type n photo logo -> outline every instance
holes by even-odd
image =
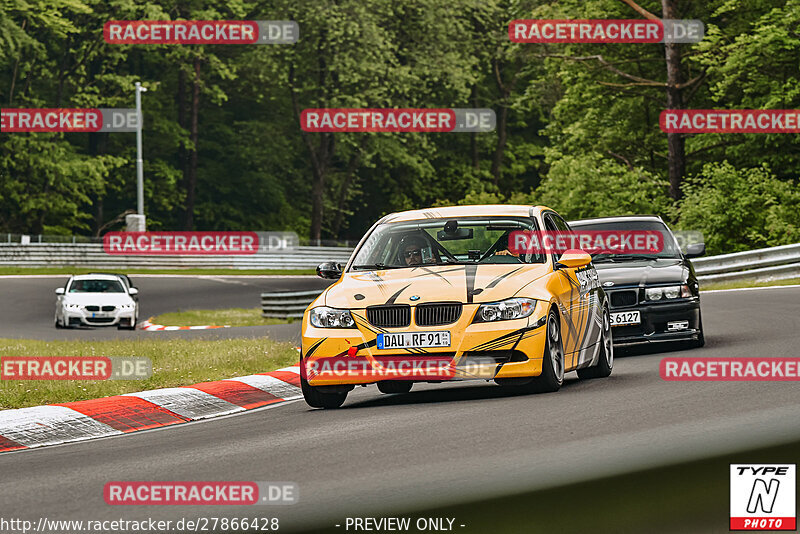
[[[730,530],[777,531],[796,531],[796,464],[730,464]]]

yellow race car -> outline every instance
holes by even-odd
[[[588,253],[575,249],[560,253],[531,249],[520,251],[508,245],[515,232],[570,232],[568,225],[556,212],[543,206],[483,205],[424,209],[391,214],[378,221],[361,240],[347,264],[323,263],[316,270],[321,277],[339,279],[307,307],[302,320],[301,385],[306,402],[312,407],[338,408],[355,385],[376,384],[382,393],[406,393],[415,382],[440,382],[471,379],[494,380],[497,384],[538,392],[558,391],[567,372],[576,370],[580,378],[609,377],[614,362],[608,302]]]

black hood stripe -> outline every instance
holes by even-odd
[[[466,264],[465,267],[466,293],[466,303],[473,303],[473,295],[475,279],[478,266],[474,264]]]
[[[394,304],[396,300],[402,292],[412,285],[410,283],[399,290],[388,299],[385,304],[388,305]]]
[[[494,287],[501,281],[507,277],[521,270],[523,268],[521,267],[507,273],[501,275],[492,280],[486,287],[486,289],[489,289]]]
[[[423,277],[433,275],[445,281],[448,285],[452,286],[452,284],[447,278],[443,276],[438,272],[432,270],[428,267],[421,267],[426,273],[416,276],[415,278]],[[448,272],[447,270],[442,272]]]

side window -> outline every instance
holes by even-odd
[[[551,214],[552,218],[556,226],[559,231],[568,232],[572,233],[572,231],[566,222],[559,216],[555,214]]]
[[[554,219],[554,214],[548,212],[543,215],[544,223],[546,232],[551,233],[559,232],[559,229]],[[561,255],[556,252],[549,254],[552,258],[554,264],[558,261],[558,257]]]

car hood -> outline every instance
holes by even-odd
[[[64,301],[71,304],[86,305],[98,304],[117,305],[132,303],[133,299],[125,293],[69,293],[64,295]]]
[[[629,261],[616,263],[606,262],[594,263],[601,283],[613,282],[614,286],[622,286],[673,283],[684,283],[688,277],[689,269],[681,259],[662,259]]]
[[[512,297],[525,285],[547,273],[549,268],[547,264],[472,264],[462,265],[418,266],[419,267],[345,273],[337,283],[329,287],[323,296],[325,305],[333,307],[356,309],[374,305],[393,304],[422,304],[428,302],[452,301],[466,303],[485,303]]]

